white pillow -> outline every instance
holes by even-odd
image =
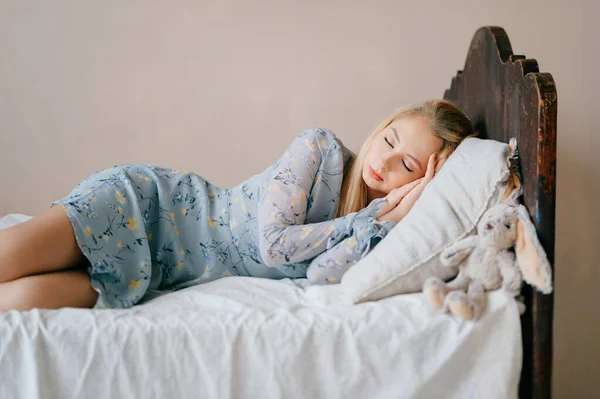
[[[463,141],[449,158],[437,175],[428,185],[412,209],[369,254],[346,272],[341,281],[341,288],[355,303],[379,299],[398,294],[420,292],[426,277],[437,276],[445,281],[457,275],[457,268],[442,266],[438,256],[445,247],[475,232],[475,226],[484,211],[502,200],[510,172],[510,158],[514,154],[508,144],[492,140],[470,138]]]

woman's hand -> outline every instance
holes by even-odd
[[[406,216],[420,196],[428,183],[430,182],[446,161],[446,157],[440,158],[436,164],[435,159],[435,154],[432,154],[429,159],[425,176],[412,182],[391,191],[386,197],[386,201],[381,208],[377,217],[377,221],[391,221],[398,222]]]

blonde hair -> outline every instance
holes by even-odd
[[[435,156],[438,158],[451,153],[461,141],[468,137],[475,136],[471,122],[460,109],[450,102],[445,100],[434,99],[414,104],[398,109],[382,122],[366,139],[357,155],[348,162],[349,169],[344,175],[340,196],[340,201],[335,217],[340,217],[360,210],[367,206],[367,187],[362,177],[362,168],[365,157],[374,138],[383,130],[393,122],[402,118],[416,116],[425,118],[428,122],[432,133],[443,141],[442,150]]]

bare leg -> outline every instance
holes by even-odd
[[[27,276],[67,269],[82,263],[85,259],[76,242],[72,226],[64,209],[60,206],[54,206],[33,219],[4,230],[0,230],[0,283],[12,281]]]
[[[56,309],[63,307],[75,307],[88,308],[93,307],[99,294],[91,288],[89,277],[86,272],[74,269],[70,270],[24,277],[14,281],[0,283],[0,311],[18,310],[24,311],[36,308]]]

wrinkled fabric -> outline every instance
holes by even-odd
[[[502,290],[489,293],[486,311],[476,323],[462,321],[431,308],[422,294],[397,295],[374,302],[354,305],[343,293],[341,284],[308,287],[305,279],[274,280],[245,277],[229,277],[162,296],[132,309],[73,309],[0,312],[0,398],[36,399],[41,398],[195,398],[326,399],[341,398],[396,399],[467,398],[498,399],[517,398],[522,359],[521,326],[516,300]]]
[[[73,226],[78,245],[91,264],[88,270],[92,286],[100,295],[95,307],[125,308],[161,294],[232,275],[277,279],[310,277],[311,281],[324,284],[338,282],[345,271],[365,255],[396,223],[376,221],[375,215],[384,199],[373,200],[365,209],[335,220],[344,168],[352,154],[330,130],[314,128],[302,132],[274,165],[231,189],[219,188],[201,176],[191,172],[148,165],[120,165],[105,169],[88,177],[67,196],[55,202],[64,208]]]

